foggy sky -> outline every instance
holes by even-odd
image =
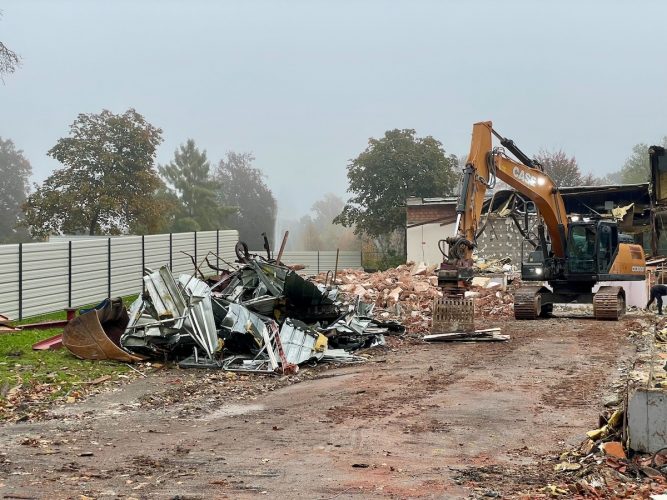
[[[253,153],[278,201],[281,218],[298,218],[328,191],[346,197],[346,164],[366,147],[368,137],[378,137],[391,128],[415,128],[419,135],[434,135],[450,154],[463,155],[468,151],[472,122],[487,120],[532,156],[539,148],[559,149],[576,157],[582,169],[600,175],[619,169],[636,142],[656,142],[667,133],[666,107],[667,75],[664,32],[667,3],[658,1],[541,2],[535,1],[236,1],[5,1],[1,2],[0,39],[23,57],[23,66],[0,86],[0,137],[12,139],[32,163],[35,181],[40,182],[59,164],[45,154],[65,134],[78,113],[96,113],[106,108],[119,114],[132,107],[164,131],[157,162],[168,163],[179,144],[192,137],[214,164],[229,150]]]

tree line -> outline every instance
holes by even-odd
[[[347,165],[348,190],[352,195],[333,221],[347,227],[355,227],[355,233],[368,237],[385,260],[395,256],[398,263],[404,257],[403,253],[405,233],[405,200],[411,196],[424,198],[456,195],[463,161],[445,151],[441,142],[430,136],[418,138],[414,129],[388,130],[381,139],[370,138],[366,149]],[[648,182],[650,178],[648,145],[642,143],[634,146],[630,155],[619,170],[603,177],[598,177],[581,169],[575,157],[561,150],[540,150],[535,158],[558,186],[574,186]],[[667,136],[659,143],[667,147]]]
[[[107,110],[97,114],[80,114],[70,127],[69,135],[58,140],[47,154],[63,165],[30,192],[29,180],[32,170],[29,162],[11,140],[0,140],[0,238],[4,242],[20,241],[26,238],[43,239],[51,234],[80,234],[97,235],[142,234],[222,229],[238,229],[241,238],[253,248],[262,248],[261,233],[273,234],[276,215],[276,200],[265,182],[263,172],[253,166],[254,157],[250,154],[230,152],[212,168],[205,150],[200,150],[190,138],[175,151],[173,160],[165,165],[156,165],[156,150],[162,139],[162,130],[147,122],[144,117],[132,108],[122,114],[115,114]]]

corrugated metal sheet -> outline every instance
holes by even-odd
[[[22,303],[24,317],[39,314],[45,310],[50,311],[67,308],[68,292],[68,242],[59,243],[50,243],[48,253],[42,250],[43,244],[37,243],[23,244],[23,290]]]
[[[19,257],[18,244],[0,245],[0,308],[2,313],[11,317],[16,317],[19,308],[18,293],[18,284],[19,278],[18,265]]]
[[[111,277],[111,296],[123,296],[140,292],[142,285],[142,236],[126,236],[121,237],[86,239],[41,243],[0,245],[0,313],[16,319],[20,313],[24,317],[50,312],[68,307],[69,299],[69,249],[71,244],[72,263],[71,278],[71,304],[75,307],[103,300],[108,296],[109,281]],[[208,252],[216,252],[218,245],[221,256],[232,263],[234,259],[234,246],[238,240],[238,231],[219,231],[219,243],[216,243],[216,231],[197,232],[197,257],[200,262]],[[143,266],[155,269],[170,262],[170,234],[143,236]],[[192,261],[180,251],[194,255],[194,233],[179,233],[171,235],[172,250],[171,254],[174,274],[193,273]],[[19,306],[19,248],[22,248],[22,304]],[[201,269],[207,276],[214,273],[206,265]]]

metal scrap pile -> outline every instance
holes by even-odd
[[[234,371],[261,372],[271,373],[296,371],[298,365],[310,361],[329,361],[352,362],[365,360],[351,351],[385,344],[384,334],[401,333],[406,329],[396,322],[377,320],[372,317],[374,307],[359,300],[341,303],[337,288],[307,281],[290,268],[267,259],[245,254],[238,269],[224,272],[211,284],[185,273],[176,279],[166,266],[156,271],[147,270],[144,277],[144,290],[126,312],[120,299],[107,300],[94,309],[72,320],[65,329],[63,343],[77,356],[88,359],[116,359],[127,361],[150,358],[177,359],[182,367],[211,367]]]
[[[430,320],[432,312],[433,299],[443,295],[437,285],[436,266],[411,262],[382,272],[368,273],[356,270],[343,270],[337,275],[336,283],[349,304],[360,299],[374,304],[379,318],[397,321],[405,325],[410,333],[425,333],[430,331]],[[511,292],[505,291],[506,285],[484,278],[481,282],[474,282],[469,295],[475,298],[476,310],[481,317],[501,318],[513,316],[513,298]],[[314,279],[321,283],[325,283],[328,276],[321,274]]]

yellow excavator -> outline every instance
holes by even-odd
[[[493,188],[498,178],[535,203],[539,220],[537,231],[539,245],[521,265],[522,286],[514,293],[514,315],[517,320],[532,319],[550,315],[555,303],[592,303],[595,320],[617,320],[626,313],[625,290],[620,286],[601,286],[595,294],[592,290],[596,283],[615,281],[639,281],[645,279],[645,256],[641,245],[633,244],[630,236],[619,233],[617,223],[612,220],[568,220],[563,199],[557,187],[538,162],[531,159],[518,148],[513,141],[502,136],[493,129],[492,122],[480,122],[473,125],[471,148],[464,168],[456,210],[455,234],[438,243],[444,258],[438,273],[438,281],[444,296],[436,301],[433,313],[433,333],[473,330],[474,300],[464,297],[473,277],[473,251],[482,227],[480,223],[486,191]],[[493,135],[499,140],[501,147],[493,147]],[[548,286],[529,282],[548,282]],[[518,161],[509,157],[507,152],[511,153]]]

